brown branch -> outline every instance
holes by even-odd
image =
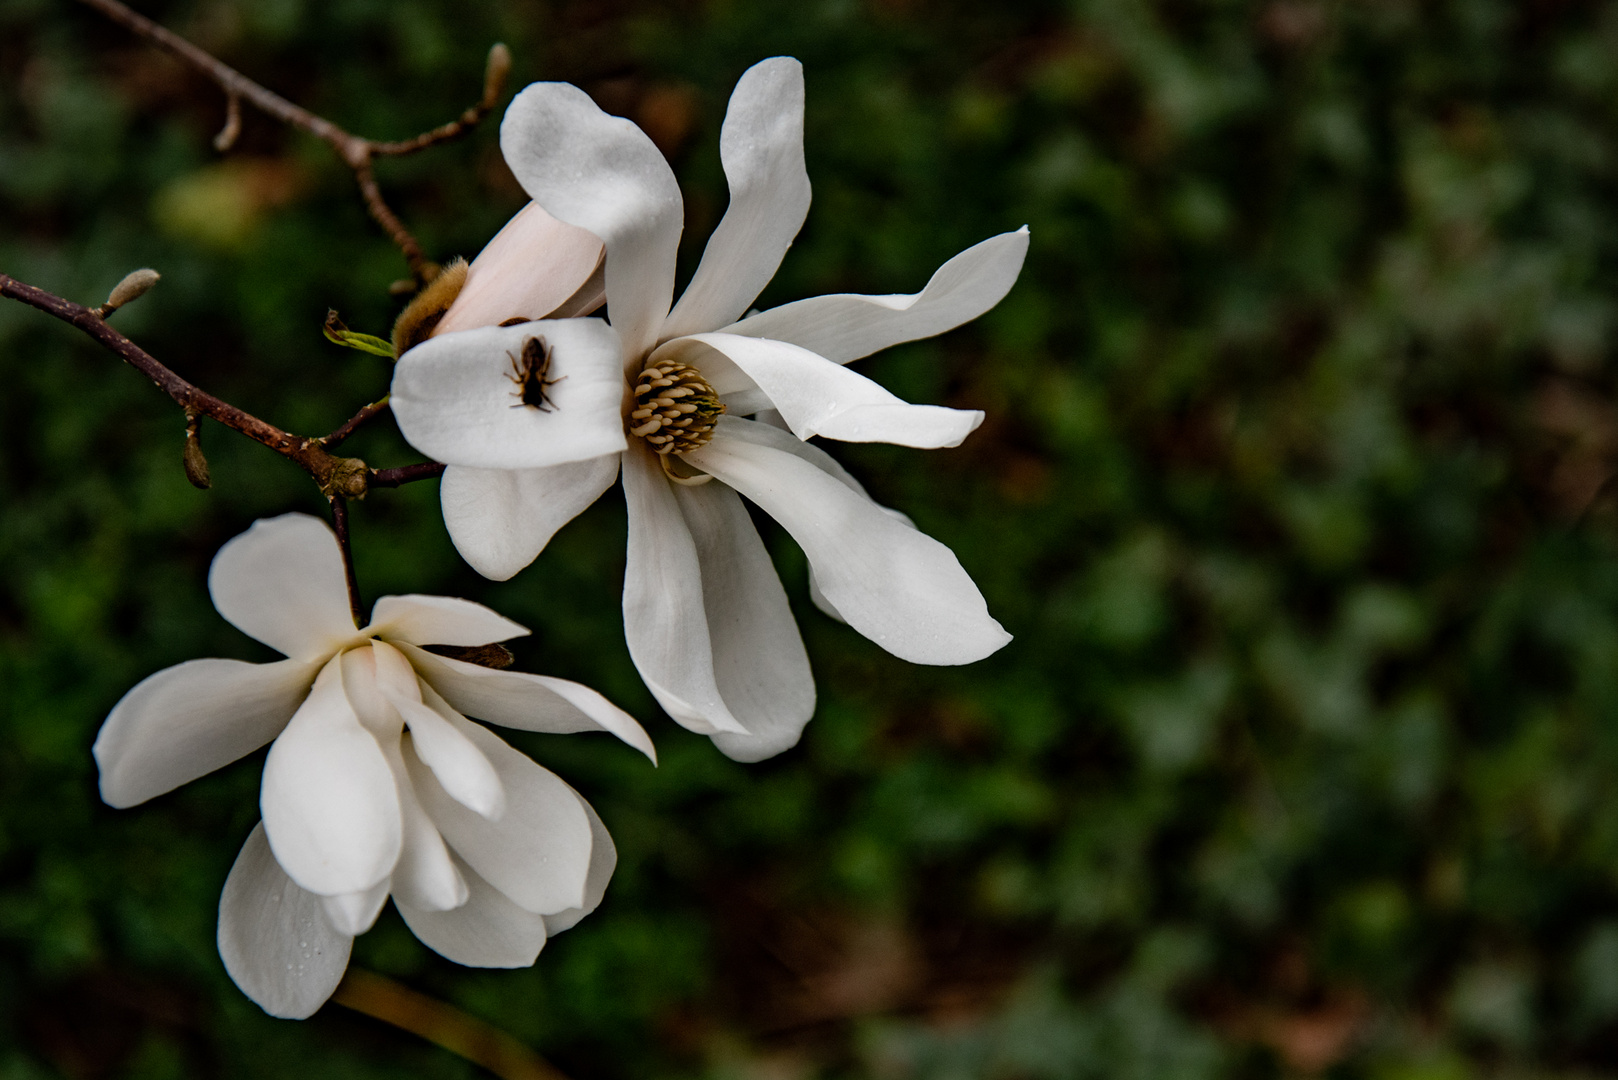
[[[419,993],[382,976],[351,966],[330,1001],[405,1030],[489,1070],[504,1080],[567,1080],[566,1076],[514,1037],[445,1003]]]
[[[111,327],[91,309],[0,273],[0,295],[21,301],[76,327],[147,377],[185,410],[189,422],[202,415],[241,433],[295,462],[313,477],[325,495],[329,497],[362,498],[368,489],[369,470],[363,461],[335,456],[328,452],[320,439],[310,439],[288,433],[198,388],[182,378]]]
[[[330,449],[340,444],[366,423],[390,409],[389,397],[385,396],[381,399],[362,407],[356,414],[334,431],[319,440],[325,448]]]
[[[372,169],[373,157],[405,155],[463,135],[490,113],[501,95],[511,58],[506,46],[497,44],[489,51],[482,98],[457,119],[414,138],[401,141],[375,141],[355,135],[273,93],[180,36],[136,12],[118,0],[80,0],[88,6],[155,45],[171,53],[216,83],[227,95],[227,124],[214,141],[221,153],[233,144],[240,129],[239,105],[243,99],[287,125],[303,130],[327,143],[353,172],[368,210],[402,252],[419,284],[430,282],[437,269],[426,257],[417,241],[383,199]]]
[[[366,621],[353,560],[349,523],[347,499],[337,496],[329,496],[333,518],[333,526],[339,546],[343,563],[352,618],[356,629],[364,628]]]
[[[437,478],[443,474],[446,467],[443,463],[433,462],[426,462],[413,465],[372,471],[369,478],[369,486],[373,488],[395,488],[414,481]]]

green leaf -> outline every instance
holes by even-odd
[[[329,309],[323,329],[326,338],[336,344],[346,347],[394,359],[394,351],[390,342],[377,336],[355,332],[348,329],[339,316],[335,309]]]

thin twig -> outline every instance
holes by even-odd
[[[371,471],[368,485],[373,488],[395,488],[414,481],[437,478],[443,475],[446,467],[443,463],[433,462],[426,462],[413,465]]]
[[[351,966],[330,1001],[410,1032],[483,1067],[505,1080],[567,1080],[566,1076],[525,1045],[508,1034],[449,1005],[419,993],[389,979]]]
[[[298,464],[313,477],[328,497],[359,498],[368,490],[369,468],[359,459],[339,457],[328,452],[321,440],[293,435],[210,394],[182,378],[111,327],[91,309],[0,273],[0,295],[21,301],[76,327],[139,371],[182,407],[188,418],[202,415],[241,433]]]
[[[324,447],[330,449],[340,444],[366,423],[389,410],[389,397],[385,396],[381,399],[362,407],[356,414],[334,431],[319,440]]]
[[[351,612],[356,629],[362,628],[366,622],[352,555],[347,500],[338,496],[331,496],[329,500],[332,510],[334,531],[338,541],[343,563]]]
[[[216,83],[227,95],[227,123],[214,142],[221,153],[233,144],[240,127],[239,102],[244,99],[285,124],[307,132],[327,143],[353,172],[369,212],[402,251],[417,282],[425,285],[436,271],[413,236],[385,202],[375,179],[371,161],[376,156],[402,156],[465,134],[491,112],[501,96],[510,64],[510,52],[500,43],[490,49],[481,99],[455,120],[413,138],[400,141],[375,141],[357,136],[275,94],[178,35],[129,8],[118,0],[81,0],[86,4],[139,36],[174,55]]]

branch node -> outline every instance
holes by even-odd
[[[368,493],[370,470],[363,460],[355,458],[329,457],[327,462],[316,477],[321,490],[329,499],[362,499]],[[318,441],[311,441],[308,448],[320,450]]]

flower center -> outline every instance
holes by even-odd
[[[629,419],[629,433],[644,439],[653,450],[662,455],[683,453],[697,449],[711,440],[718,416],[726,411],[714,390],[695,368],[669,359],[646,367],[641,373],[634,391],[635,401]]]

